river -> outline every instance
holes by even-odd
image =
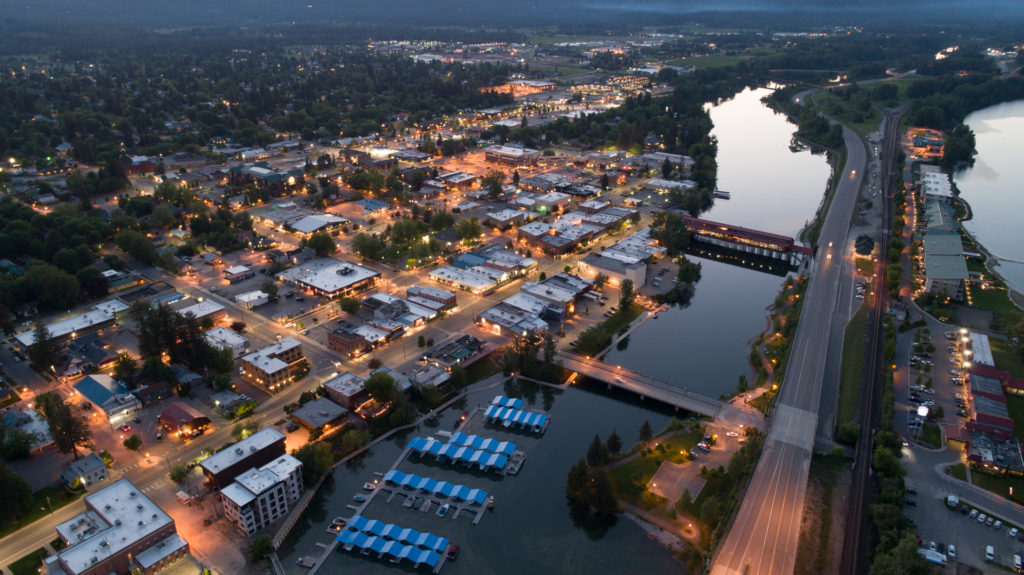
[[[752,374],[748,362],[750,340],[766,328],[766,307],[772,303],[783,282],[780,277],[699,257],[703,273],[689,308],[675,308],[644,324],[631,335],[626,351],[612,350],[605,360],[712,397],[734,390],[740,374]],[[791,152],[790,145],[795,126],[760,101],[770,91],[766,89],[747,90],[709,109],[715,126],[712,133],[718,140],[718,187],[731,193],[731,200],[719,200],[702,218],[794,237],[814,215],[822,197],[831,171],[825,157],[806,150]]]
[[[303,555],[319,555],[318,543],[332,539],[325,531],[333,517],[352,515],[346,506],[374,472],[387,471],[410,438],[453,429],[462,410],[470,410],[499,393],[526,398],[528,408],[546,410],[551,416],[551,424],[542,438],[472,422],[468,431],[516,443],[528,456],[520,474],[504,478],[407,459],[401,470],[486,490],[495,497],[497,507],[474,526],[468,517],[446,518],[403,508],[398,497],[390,503],[378,496],[365,512],[366,516],[448,537],[463,549],[457,561],[444,564],[443,572],[458,575],[537,573],[596,574],[663,572],[684,573],[681,564],[633,523],[623,518],[602,519],[574,516],[565,502],[564,487],[569,468],[584,454],[595,433],[605,439],[614,428],[628,447],[636,443],[640,426],[646,419],[655,431],[663,428],[672,416],[671,410],[624,392],[570,388],[560,392],[526,385],[520,388],[500,387],[472,392],[464,402],[442,412],[437,421],[379,444],[347,465],[338,466],[278,551],[286,571],[292,575],[306,572],[294,562]],[[751,373],[747,365],[748,341],[765,328],[765,309],[783,282],[781,277],[704,259],[703,278],[690,308],[672,310],[646,323],[632,335],[632,344],[624,351],[614,351],[611,360],[712,396],[734,389],[739,373]],[[789,149],[793,126],[759,102],[767,90],[747,90],[711,109],[719,144],[719,186],[733,194],[732,201],[719,200],[707,218],[790,235],[795,235],[816,210],[830,171],[825,159],[805,151],[794,153]],[[412,571],[406,561],[400,567],[338,549],[319,572],[325,574]]]
[[[964,121],[975,133],[977,154],[974,166],[955,173],[955,181],[963,199],[971,205],[972,219],[964,223],[965,227],[988,251],[999,259],[998,271],[1012,289],[1024,293],[1024,234],[1020,226],[1020,214],[1024,213],[1024,195],[1020,190],[1024,177],[1024,162],[1020,162],[1020,150],[1024,148],[1024,100],[994,106],[970,114]]]

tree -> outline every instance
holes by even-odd
[[[352,250],[363,258],[379,261],[383,257],[386,247],[385,243],[377,236],[364,233],[358,233],[352,240]]]
[[[425,337],[421,334],[418,337],[417,344],[419,348],[421,348],[425,347],[426,343]]]
[[[339,303],[340,308],[346,313],[350,315],[354,315],[360,311],[362,304],[358,299],[350,297],[345,297],[340,300]]]
[[[142,446],[142,438],[136,433],[123,440],[123,446],[127,449],[131,451],[138,451]]]
[[[670,177],[674,168],[673,164],[666,158],[661,166],[662,176],[666,179]]]
[[[127,382],[131,382],[138,365],[136,360],[132,356],[127,353],[120,353],[115,363],[114,370],[114,379],[118,381]]]
[[[613,430],[606,441],[607,450],[611,456],[617,455],[621,452],[622,446],[622,441],[615,430]]]
[[[271,300],[276,300],[278,297],[279,289],[276,283],[271,279],[266,279],[261,285],[260,290],[267,294],[268,298]]]
[[[473,216],[471,218],[460,220],[455,227],[457,236],[465,243],[472,244],[479,240],[482,233],[482,227],[477,217]]]
[[[30,454],[31,448],[36,439],[34,434],[20,428],[0,425],[0,457],[5,461],[12,461],[17,459],[28,458]]]
[[[291,453],[302,463],[302,470],[304,483],[308,486],[315,485],[322,475],[328,471],[333,464],[334,460],[330,445],[326,442],[318,442],[314,443],[308,443]]]
[[[253,434],[259,430],[259,424],[255,421],[246,421],[233,425],[231,433],[232,437],[237,441],[245,438]]]
[[[605,274],[598,273],[594,279],[593,285],[594,289],[598,290],[602,287],[608,282],[609,278]]]
[[[455,217],[450,213],[446,211],[441,211],[433,215],[430,220],[430,229],[435,232],[443,231],[452,227],[455,225]]]
[[[602,190],[608,190],[610,187],[610,181],[609,177],[607,173],[602,173],[600,180],[600,186]]]
[[[620,292],[619,309],[620,313],[626,313],[632,304],[635,298],[634,286],[633,281],[629,279],[624,279],[620,285]]]
[[[645,420],[641,427],[639,431],[639,436],[641,441],[646,443],[652,439],[653,435],[652,429],[648,420]]]
[[[608,459],[608,449],[601,440],[599,436],[596,433],[588,449],[587,456],[587,463],[592,467],[598,467],[604,465]]]
[[[51,337],[49,330],[43,322],[41,318],[37,318],[35,325],[34,336],[34,342],[28,349],[28,356],[30,360],[39,371],[49,369],[59,362],[61,355],[60,345],[55,339]]]
[[[578,503],[582,503],[584,490],[586,489],[589,481],[589,467],[584,459],[580,458],[573,466],[569,472],[566,483],[566,494],[570,501]]]
[[[74,414],[66,403],[59,402],[46,409],[46,416],[50,432],[60,453],[73,453],[75,461],[79,458],[77,447],[89,444],[92,436],[91,431],[85,418]]]
[[[490,199],[495,199],[499,197],[503,191],[502,186],[506,178],[505,174],[497,170],[492,170],[481,180],[481,189],[488,190]]]
[[[607,472],[602,469],[592,469],[590,473],[590,479],[588,503],[595,510],[600,513],[613,514],[618,512],[618,503],[616,498]]]
[[[321,257],[331,255],[337,251],[337,247],[333,238],[327,232],[318,232],[313,234],[309,237],[303,240],[303,245],[315,251],[317,255]]]
[[[0,507],[0,525],[6,526],[23,517],[33,508],[34,501],[32,489],[22,476],[14,471],[5,464],[0,463],[0,491],[3,495],[5,504]]]
[[[208,354],[209,358],[209,367],[219,374],[226,374],[230,373],[234,366],[234,351],[229,347],[216,348],[212,346]]]
[[[260,535],[254,539],[250,552],[253,561],[258,562],[263,560],[270,556],[275,550],[272,542],[269,536],[265,535]]]
[[[364,388],[374,400],[381,402],[389,401],[395,398],[397,390],[393,377],[385,372],[374,372],[364,381]]]

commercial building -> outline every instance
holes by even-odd
[[[284,338],[276,343],[244,356],[241,359],[241,375],[254,384],[260,385],[272,391],[291,382],[291,378],[298,369],[305,358],[300,342],[292,338]]]
[[[107,419],[112,426],[127,422],[134,417],[135,413],[143,407],[139,399],[128,390],[123,384],[104,374],[94,374],[85,377],[75,384],[75,388],[83,397],[94,405]]]
[[[109,478],[108,469],[105,461],[95,453],[90,454],[72,462],[61,472],[61,480],[70,490],[82,486],[88,491],[98,487]]]
[[[1013,437],[1014,423],[1009,415],[1005,401],[1005,397],[1000,401],[986,396],[976,395],[970,398],[969,419],[964,426],[971,431],[981,431],[1002,439]]]
[[[440,289],[435,287],[427,286],[414,285],[407,288],[406,294],[408,299],[413,302],[434,309],[449,310],[457,307],[457,298],[455,293],[450,291]],[[438,304],[439,308],[430,305],[430,302]]]
[[[448,371],[455,365],[469,365],[481,357],[485,356],[489,349],[486,343],[470,335],[459,335],[446,342],[442,343],[438,348],[426,354],[425,358],[427,362],[434,364]]]
[[[506,209],[495,212],[488,213],[485,221],[489,224],[501,230],[506,230],[511,227],[520,225],[526,221],[527,213],[523,211]]]
[[[540,152],[534,149],[499,145],[493,145],[485,148],[485,160],[507,165],[519,165],[534,164],[540,159]]]
[[[239,305],[247,309],[253,309],[269,302],[269,294],[259,290],[236,295],[235,300]]]
[[[207,319],[215,322],[226,315],[226,310],[224,306],[216,302],[209,300],[205,300],[194,303],[183,302],[183,304],[174,311],[183,317],[193,316],[197,321],[202,322]]]
[[[303,405],[290,414],[297,423],[310,430],[325,430],[345,426],[348,410],[344,407],[327,398],[318,398]]]
[[[50,431],[48,421],[43,415],[32,409],[10,409],[2,416],[2,425],[8,428],[17,428],[29,434],[32,438],[30,445],[30,452],[40,452],[53,445],[55,442]],[[5,387],[1,391],[10,391],[11,387]]]
[[[369,400],[369,395],[365,390],[364,379],[349,371],[330,378],[322,384],[329,399],[344,407],[354,411],[361,405]]]
[[[246,266],[239,265],[228,268],[224,270],[224,277],[230,283],[236,283],[255,276],[255,274],[252,269]]]
[[[196,409],[184,402],[180,401],[168,404],[158,417],[158,424],[170,435],[184,439],[201,435],[211,424],[210,419]]]
[[[251,536],[287,513],[289,507],[298,500],[302,492],[302,463],[291,455],[285,454],[262,466],[251,468],[238,476],[233,483],[229,484],[219,492],[225,516],[245,534]]]
[[[608,276],[610,284],[617,285],[626,280],[632,281],[635,286],[643,286],[646,281],[647,264],[643,261],[627,261],[599,253],[591,253],[580,260],[579,265],[580,272],[589,277],[600,275]]]
[[[270,167],[265,163],[261,162],[253,164],[242,164],[231,168],[228,177],[230,184],[237,186],[252,184],[259,188],[268,190],[273,194],[279,194],[300,187],[304,182],[304,174],[301,168],[286,171]]]
[[[333,350],[351,357],[357,357],[372,349],[372,345],[363,334],[357,332],[351,327],[339,327],[328,333],[328,347]]]
[[[297,287],[327,297],[339,297],[372,286],[380,273],[353,263],[330,258],[315,258],[278,274],[278,279]]]
[[[131,574],[149,575],[160,572],[188,554],[188,543],[178,535],[173,519],[128,480],[121,479],[94,493],[84,497],[86,511],[56,526],[57,532],[67,546],[44,560],[44,571],[51,575],[86,575]]]
[[[528,332],[543,333],[548,329],[548,320],[557,321],[563,319],[560,310],[544,301],[522,293],[517,293],[498,304],[479,313],[475,319],[480,326],[485,329],[490,329],[500,334],[515,337],[525,336]]]
[[[468,269],[462,269],[452,266],[443,266],[430,272],[429,277],[439,283],[452,286],[476,294],[483,294],[491,292],[499,286],[502,281],[507,280],[507,275],[493,270],[489,270],[480,266]]]
[[[115,310],[108,307],[95,306],[91,311],[66,319],[45,324],[51,339],[63,342],[82,334],[99,331],[116,324]],[[26,349],[35,343],[35,329],[14,335],[22,347]],[[123,304],[115,300],[110,300],[123,306],[117,310],[121,311],[129,308]]]
[[[292,222],[289,226],[291,230],[303,236],[309,236],[317,232],[334,233],[350,221],[346,218],[330,214],[313,214]]]
[[[234,357],[237,358],[245,354],[248,349],[249,343],[248,339],[241,335],[225,327],[219,326],[206,331],[203,335],[207,343],[216,348],[227,348],[231,349]]]
[[[963,300],[965,283],[969,276],[965,258],[961,256],[949,255],[930,255],[926,253],[924,258],[925,278],[924,288],[926,292],[938,296],[944,296],[957,301]]]
[[[989,337],[985,334],[974,332],[968,332],[968,340],[970,353],[968,358],[971,364],[976,364],[982,366],[995,367],[995,363],[990,344]]]
[[[217,489],[230,484],[242,473],[248,469],[264,465],[285,454],[285,436],[275,428],[270,427],[262,430],[215,454],[199,463],[211,488]]]

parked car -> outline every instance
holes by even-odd
[[[977,516],[977,521],[982,524],[984,524],[987,518],[988,518],[986,514],[982,513]]]
[[[951,544],[950,544],[947,549],[947,555],[951,558],[956,558],[956,549],[955,545]]]
[[[1015,527],[1013,527],[1007,532],[1007,536],[1013,538],[1017,537],[1019,534],[1019,529]]]
[[[977,509],[972,509],[969,514],[969,516],[972,520],[973,519],[977,517],[979,512],[978,511]]]
[[[992,526],[996,531],[1001,530],[1001,529],[1003,525],[1001,521],[1000,520],[996,520]]]

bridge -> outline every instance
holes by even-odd
[[[757,427],[763,423],[763,418],[760,413],[752,413],[737,408],[732,405],[670,384],[621,367],[607,364],[597,359],[562,352],[557,355],[565,368],[584,376],[604,382],[608,385],[636,393],[645,399],[649,398],[683,410],[723,420],[730,424]]]
[[[795,239],[777,234],[706,220],[684,215],[684,221],[694,240],[754,255],[780,260],[797,267],[804,258],[814,254],[810,248],[797,245]]]

